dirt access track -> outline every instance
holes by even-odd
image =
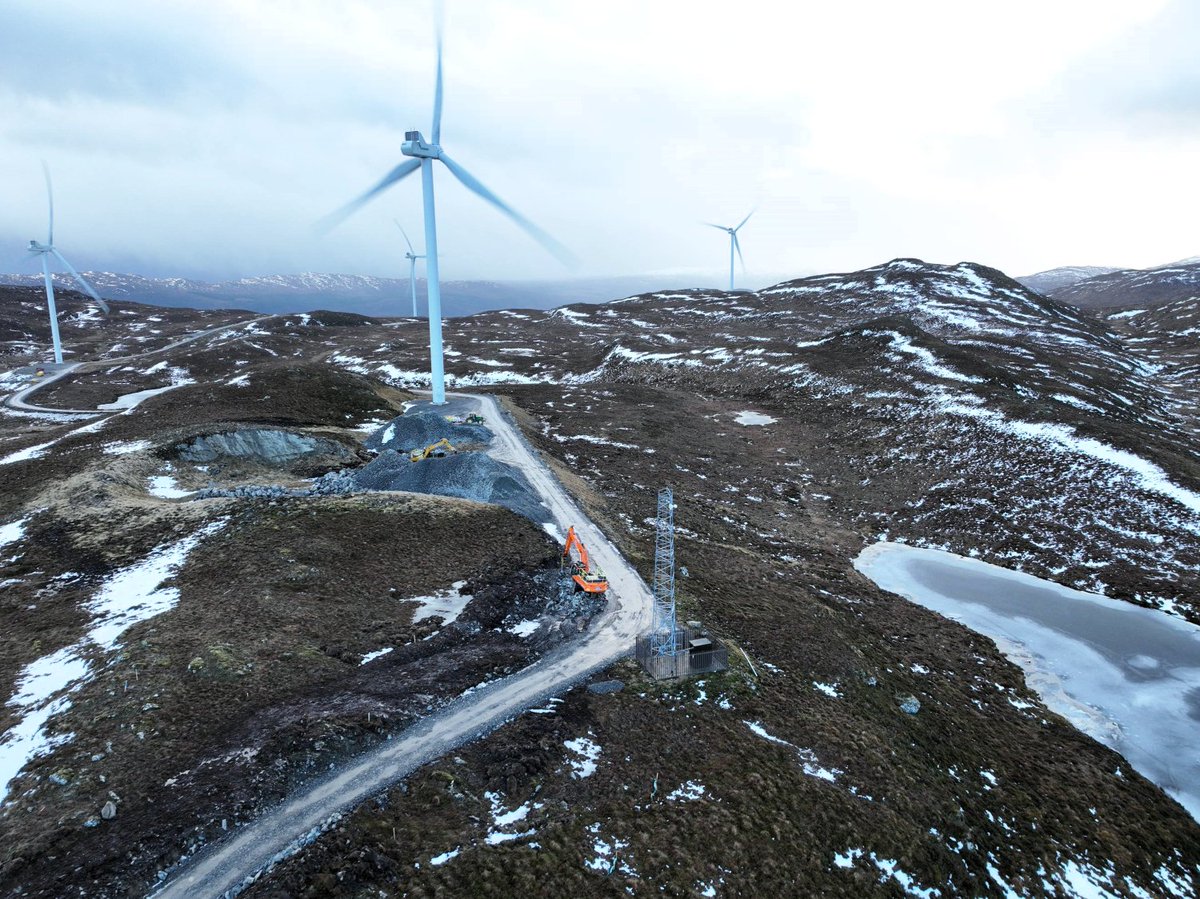
[[[328,777],[315,782],[184,865],[154,895],[158,899],[234,895],[274,863],[298,850],[344,811],[457,746],[488,733],[518,713],[631,652],[635,636],[650,627],[653,596],[643,580],[593,522],[589,520],[519,432],[493,397],[456,394],[451,401],[454,411],[482,413],[495,437],[488,453],[521,469],[563,533],[572,524],[609,580],[608,605],[582,637],[518,673],[478,689]]]
[[[63,415],[67,416],[104,414],[102,409],[68,409],[36,405],[26,402],[29,396],[53,383],[72,375],[130,362],[150,356],[161,355],[179,347],[234,327],[229,322],[224,324],[192,333],[158,348],[139,353],[98,361],[70,363],[15,392],[3,400],[4,406],[15,411],[48,415]],[[242,327],[264,321],[276,316],[266,315],[235,324]]]

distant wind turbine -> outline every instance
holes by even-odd
[[[500,210],[561,260],[568,261],[571,255],[560,243],[502,201],[478,180],[449,157],[440,146],[443,97],[442,51],[442,30],[439,16],[436,38],[437,62],[431,140],[428,144],[418,130],[406,131],[401,153],[414,158],[398,165],[373,187],[324,220],[325,228],[333,227],[376,196],[417,170],[421,169],[424,212],[432,400],[435,405],[445,404],[441,303],[434,196],[433,162],[438,159],[466,187]]]
[[[708,223],[709,226],[728,233],[730,237],[730,291],[734,291],[734,254],[735,250],[744,270],[745,269],[744,260],[738,239],[737,232],[743,227],[753,214],[753,209],[738,225],[731,227]]]
[[[416,260],[426,258],[425,256],[416,254],[410,239],[401,225],[396,221],[395,223],[403,235],[408,247],[405,257],[410,263],[410,286],[412,297],[413,318],[418,316],[415,274],[415,270]]]
[[[28,248],[29,252],[41,257],[51,330],[55,363],[62,364],[63,360],[52,277],[50,269],[50,256],[55,257],[68,271],[74,279],[83,289],[101,308],[105,314],[109,314],[109,308],[87,281],[79,274],[53,245],[54,215],[53,195],[51,178],[48,167],[43,166],[47,190],[49,209],[48,239],[45,245],[31,239]]]

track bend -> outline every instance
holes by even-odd
[[[97,409],[79,410],[40,406],[26,402],[32,394],[75,372],[81,372],[123,364],[168,352],[181,346],[226,330],[234,331],[277,316],[265,315],[257,318],[211,328],[190,334],[158,348],[135,354],[105,359],[67,364],[53,374],[32,383],[4,398],[2,402],[3,406],[18,412],[46,415],[61,415],[69,417],[104,414],[110,410]]]
[[[652,593],[633,567],[575,503],[492,396],[455,395],[455,407],[477,410],[483,414],[494,437],[490,454],[521,469],[563,532],[573,524],[609,580],[608,606],[578,640],[551,653],[520,672],[476,690],[367,753],[331,775],[306,786],[285,801],[185,863],[153,896],[157,899],[233,896],[276,862],[298,850],[339,813],[382,791],[424,764],[469,741],[481,737],[550,694],[561,691],[631,652],[636,636],[649,628],[652,610]]]

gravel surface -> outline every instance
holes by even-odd
[[[444,438],[456,446],[460,444],[488,444],[492,438],[491,432],[484,426],[451,423],[439,412],[412,409],[402,416],[398,416],[367,438],[364,445],[372,451],[381,452],[388,449],[405,452],[426,447]]]
[[[400,453],[387,451],[353,474],[354,480],[362,487],[375,490],[397,490],[456,497],[500,505],[540,523],[550,521],[550,511],[540,501],[526,478],[519,469],[479,452],[463,453],[414,463]]]

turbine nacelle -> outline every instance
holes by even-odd
[[[28,250],[29,252],[39,254],[49,253],[52,249],[50,246],[42,244],[35,240],[30,240]]]
[[[441,150],[439,146],[427,143],[419,130],[405,132],[405,140],[401,147],[401,151],[403,155],[420,158],[441,159]]]

